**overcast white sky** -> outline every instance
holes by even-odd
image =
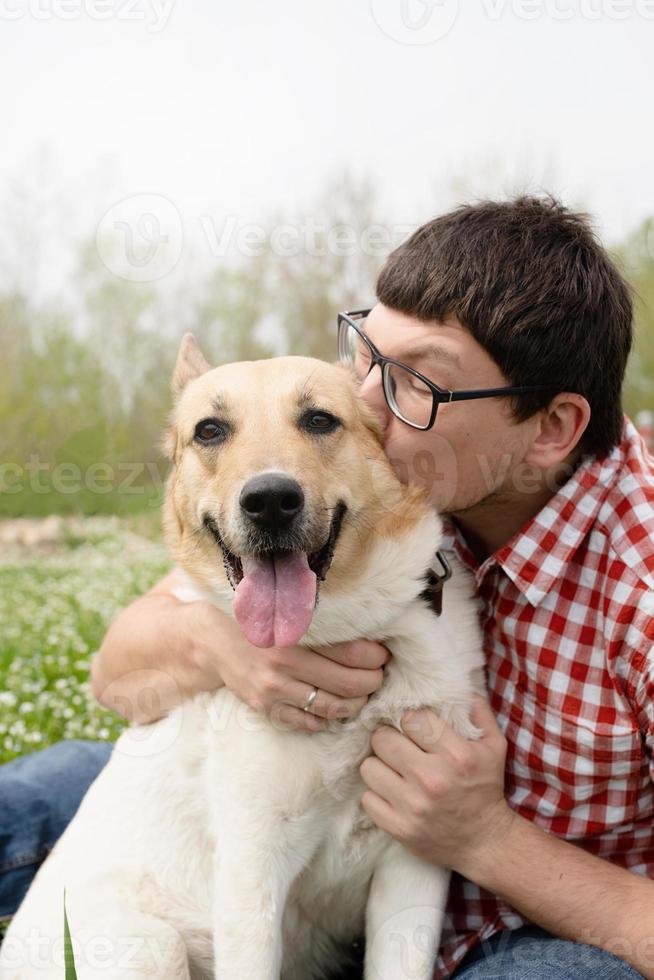
[[[543,187],[592,210],[608,240],[617,239],[654,210],[654,140],[652,122],[654,42],[654,0],[464,0],[382,0],[113,0],[0,0],[0,74],[3,132],[0,168],[5,199],[17,183],[38,181],[44,194],[61,187],[73,223],[95,227],[106,210],[123,197],[159,194],[171,201],[187,227],[209,212],[218,220],[231,213],[241,222],[260,220],[274,210],[308,207],[327,177],[346,166],[374,177],[392,221],[422,222],[452,202],[452,184],[460,180],[477,196],[511,190],[517,181],[533,189]],[[14,203],[15,214],[28,225],[39,206],[39,194],[30,191],[30,201]]]

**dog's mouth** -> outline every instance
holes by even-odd
[[[324,581],[331,565],[347,508],[342,502],[334,508],[327,540],[317,551],[310,552],[288,547],[276,549],[272,547],[239,556],[233,553],[226,545],[215,518],[205,514],[203,522],[221,548],[225,570],[230,584],[235,591],[234,614],[247,638],[255,645],[260,647],[287,646],[297,643],[309,628],[315,607],[319,581]]]

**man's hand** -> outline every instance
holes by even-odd
[[[389,650],[377,643],[365,639],[314,650],[300,647],[260,649],[252,646],[243,638],[236,650],[223,649],[220,658],[220,672],[225,685],[238,697],[283,726],[306,732],[322,731],[334,720],[357,716],[371,694],[381,686],[384,677],[382,667],[390,657]],[[309,711],[303,711],[302,706],[314,687],[319,689]]]
[[[362,798],[362,807],[375,823],[424,860],[460,871],[474,860],[474,855],[490,848],[506,835],[514,817],[504,797],[504,771],[506,755],[506,741],[486,700],[478,695],[473,702],[471,720],[485,732],[478,741],[469,741],[459,735],[434,712],[428,709],[409,711],[402,718],[403,734],[390,726],[380,726],[372,736],[373,755],[364,760],[360,767],[362,777],[368,788]]]
[[[225,685],[237,696],[281,725],[306,732],[322,731],[333,719],[354,717],[383,682],[383,665],[391,657],[387,648],[364,639],[315,650],[300,647],[260,649],[249,643],[234,620],[206,601],[183,603],[173,593],[180,584],[179,571],[175,569],[145,595],[124,609],[111,625],[92,664],[92,688],[101,704],[119,713],[130,722],[144,724],[158,720],[183,701]],[[315,686],[319,691],[309,711],[300,710]]]

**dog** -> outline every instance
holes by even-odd
[[[62,979],[64,894],[79,980],[158,977],[187,980],[320,980],[346,964],[349,945],[365,932],[365,980],[428,980],[432,975],[449,883],[449,871],[426,864],[374,825],[359,805],[364,788],[358,767],[370,751],[370,735],[381,722],[401,728],[401,716],[410,708],[429,705],[467,739],[481,735],[468,718],[472,695],[483,690],[483,656],[477,609],[469,574],[456,564],[445,587],[441,616],[424,592],[442,536],[442,523],[419,488],[401,485],[384,453],[378,421],[360,398],[348,368],[299,356],[210,367],[190,333],[181,343],[173,378],[174,406],[163,443],[173,464],[166,486],[163,523],[166,541],[184,578],[176,593],[181,601],[207,600],[237,620],[246,637],[258,647],[324,646],[365,637],[385,642],[392,654],[382,685],[355,719],[333,720],[325,731],[310,734],[284,727],[240,701],[225,687],[189,700],[152,725],[128,728],[119,739],[109,763],[90,788],[78,812],[35,878],[0,950],[0,980]]]

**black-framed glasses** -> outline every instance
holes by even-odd
[[[509,386],[495,388],[451,391],[443,388],[402,362],[383,356],[365,333],[361,324],[372,310],[366,309],[338,313],[338,351],[340,361],[350,366],[359,381],[363,381],[376,364],[380,366],[384,395],[389,408],[397,418],[416,429],[427,430],[433,427],[439,404],[467,400],[516,395],[534,391],[561,390],[549,385]]]

